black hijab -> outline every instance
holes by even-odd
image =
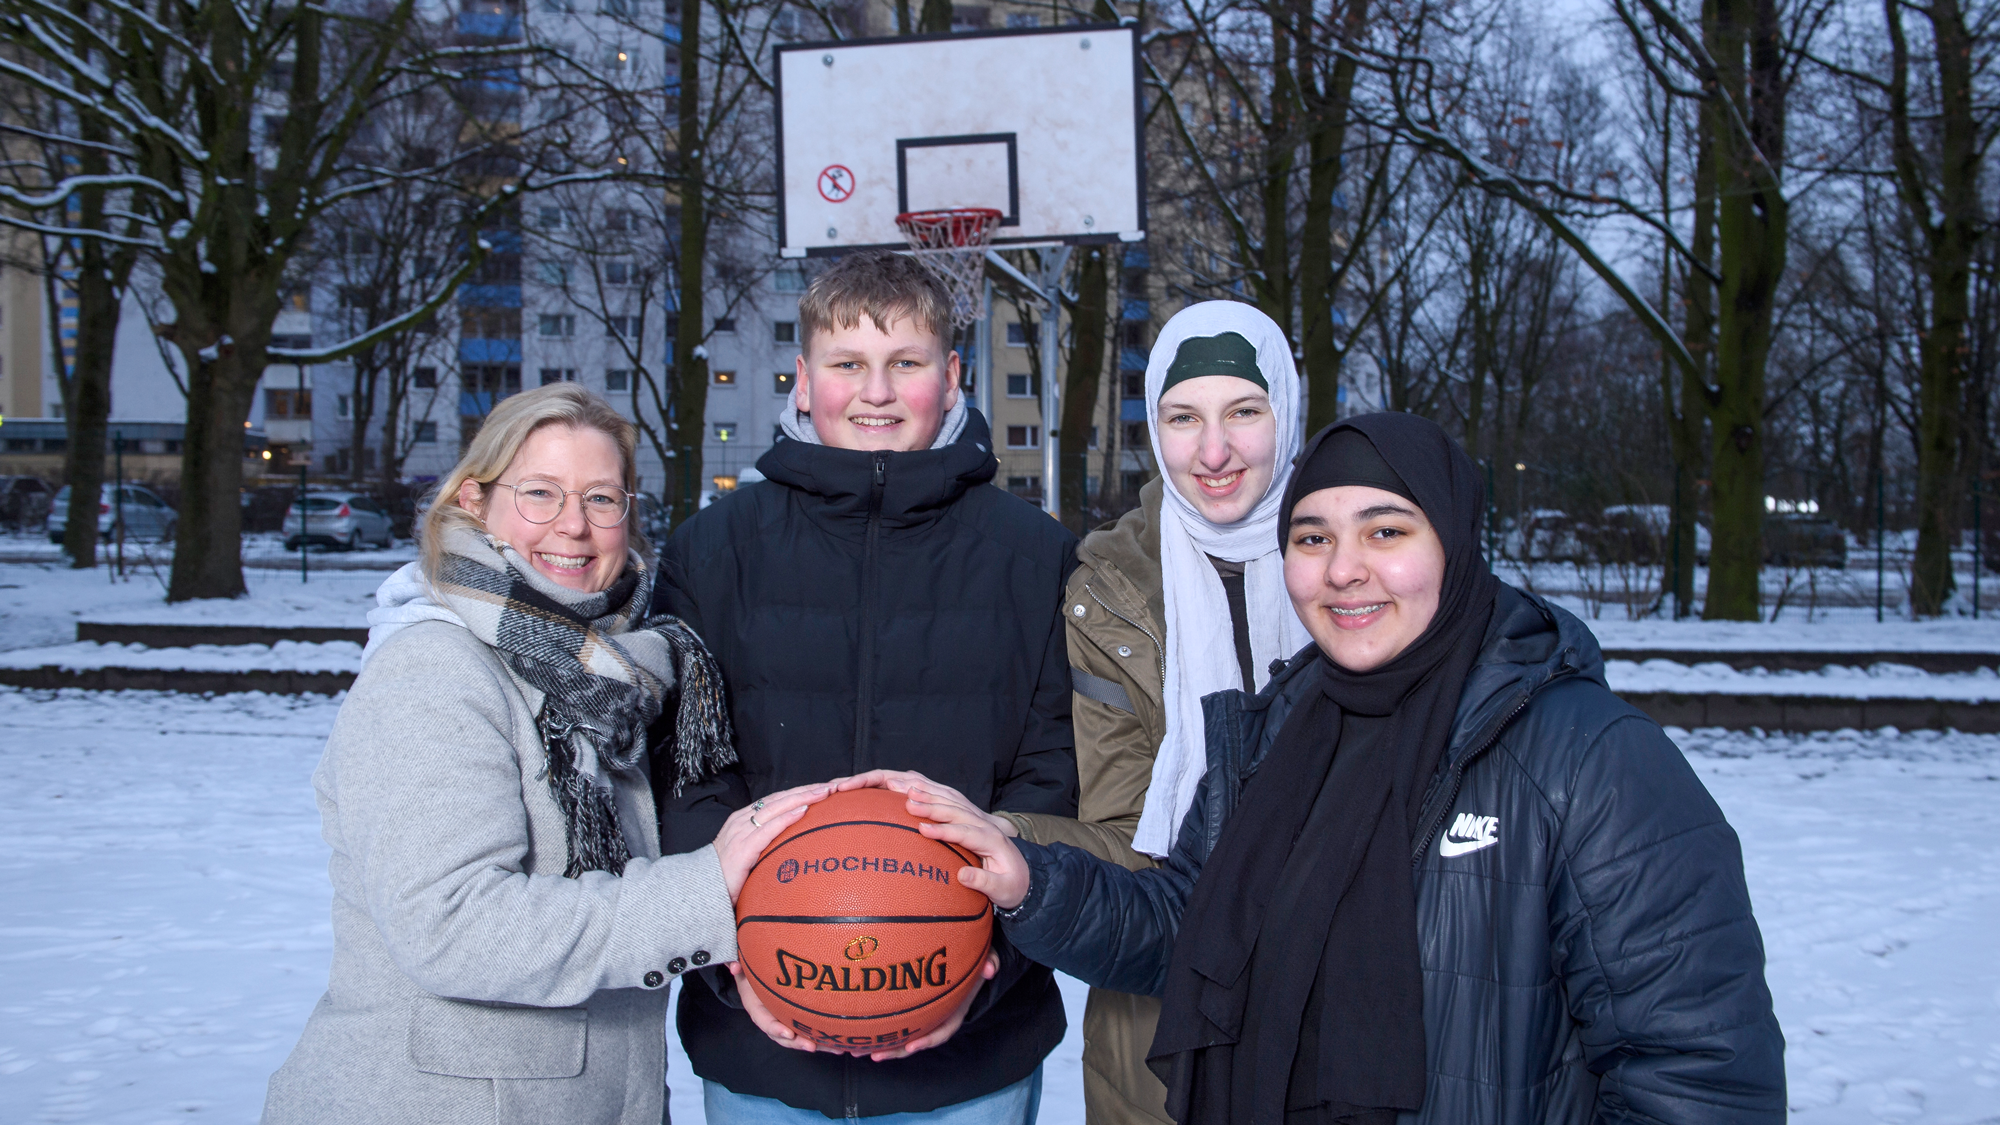
[[[1324,657],[1300,674],[1315,677],[1242,794],[1189,899],[1168,974],[1163,1012],[1148,1062],[1168,1085],[1168,1110],[1181,1125],[1279,1125],[1289,1113],[1313,1120],[1387,1125],[1399,1112],[1420,1110],[1425,1092],[1425,1043],[1411,851],[1422,801],[1446,750],[1462,687],[1490,620],[1497,585],[1479,547],[1484,491],[1475,463],[1437,424],[1410,414],[1375,414],[1335,423],[1309,440],[1285,495],[1278,526],[1284,545],[1293,507],[1310,492],[1349,483],[1382,488],[1414,501],[1441,537],[1446,560],[1438,610],[1424,633],[1393,659],[1368,673],[1349,672]]]

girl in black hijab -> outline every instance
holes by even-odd
[[[1605,690],[1596,643],[1576,619],[1496,580],[1479,550],[1484,487],[1471,458],[1435,424],[1408,414],[1353,418],[1316,434],[1301,454],[1278,521],[1288,594],[1313,640],[1257,697],[1227,691],[1204,699],[1210,770],[1165,867],[1132,873],[1073,850],[1007,841],[940,794],[913,793],[910,810],[942,822],[925,833],[970,846],[985,862],[960,877],[993,898],[1009,938],[1025,953],[1096,985],[1162,996],[1165,1005],[1148,1061],[1169,1087],[1168,1111],[1184,1125],[1426,1122],[1782,1121],[1782,1054],[1733,832],[1661,729]]]

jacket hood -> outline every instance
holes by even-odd
[[[1446,763],[1478,748],[1494,725],[1504,721],[1534,694],[1558,678],[1577,676],[1605,684],[1603,654],[1593,634],[1580,619],[1540,597],[1502,582],[1495,598],[1494,610],[1479,652],[1462,691]]]
[[[883,467],[878,510],[885,528],[919,527],[934,521],[970,488],[991,482],[998,470],[987,422],[977,410],[968,408],[965,425],[957,440],[941,448],[906,452],[883,452],[847,450],[792,440],[780,441],[759,458],[756,468],[770,481],[818,500],[808,509],[815,520],[834,528],[851,523],[858,535],[877,499],[876,466],[879,458]]]

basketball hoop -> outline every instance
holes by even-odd
[[[984,258],[1003,215],[1000,210],[988,208],[953,208],[900,214],[894,220],[909,242],[912,254],[944,284],[951,298],[951,317],[954,327],[962,327],[982,317],[981,284],[984,274]]]

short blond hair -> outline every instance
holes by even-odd
[[[799,304],[800,345],[809,353],[812,337],[821,332],[857,327],[865,315],[881,332],[888,333],[895,322],[907,317],[939,338],[943,351],[952,348],[951,307],[949,294],[935,275],[910,256],[884,250],[850,252],[813,280]]]
[[[652,555],[637,514],[636,427],[601,396],[574,383],[556,383],[515,395],[500,402],[489,414],[455,467],[440,481],[423,523],[422,568],[427,579],[435,580],[443,561],[445,537],[455,528],[484,529],[480,521],[457,502],[463,483],[469,480],[479,485],[484,495],[491,496],[493,483],[507,470],[529,437],[544,426],[559,425],[598,431],[611,438],[619,449],[623,487],[635,496],[627,517],[628,542],[646,558]]]

